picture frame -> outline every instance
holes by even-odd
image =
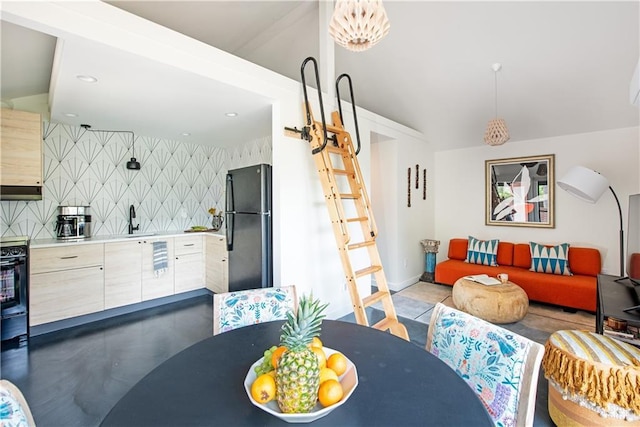
[[[554,202],[555,186],[555,156],[551,154],[544,155],[490,160],[485,160],[485,198],[486,202],[485,217],[485,225],[555,228]]]

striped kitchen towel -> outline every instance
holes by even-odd
[[[153,262],[154,276],[158,277],[165,273],[168,269],[168,260],[167,241],[153,241]]]

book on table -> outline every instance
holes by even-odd
[[[464,278],[468,280],[474,281],[474,282],[489,286],[493,285],[497,285],[501,283],[498,279],[491,277],[486,274],[478,274],[480,275],[475,275],[465,276]]]

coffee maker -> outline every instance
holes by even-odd
[[[56,232],[57,238],[62,240],[73,239],[79,239],[89,237],[91,237],[91,223],[90,206],[58,206],[58,214],[56,224]]]

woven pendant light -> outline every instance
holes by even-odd
[[[484,139],[485,143],[492,146],[501,145],[508,141],[510,138],[506,123],[503,118],[498,118],[497,99],[497,74],[501,69],[501,64],[496,63],[491,67],[494,71],[495,81],[495,118],[489,121],[485,132]]]
[[[357,52],[363,51],[368,49],[380,41],[389,32],[390,24],[383,6],[381,0],[337,0],[333,14],[329,26],[329,33],[338,44],[349,50]]]

